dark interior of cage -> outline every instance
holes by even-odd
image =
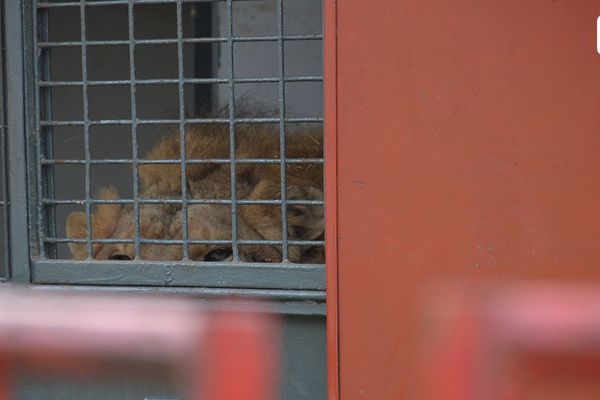
[[[136,233],[143,237],[120,237],[135,255],[111,254],[108,259],[145,258],[143,249],[169,239],[171,245],[186,248],[177,253],[177,258],[191,255],[195,240],[198,247],[204,239],[210,251],[205,252],[203,261],[223,260],[233,245],[238,261],[277,262],[304,262],[300,256],[293,259],[299,248],[322,247],[323,234],[309,232],[313,223],[308,214],[323,215],[323,195],[294,183],[294,168],[323,169],[322,152],[305,160],[286,147],[304,132],[322,136],[322,30],[321,2],[312,0],[134,3],[94,4],[93,0],[76,7],[49,7],[37,12],[39,153],[38,206],[43,257],[69,259],[73,256],[69,244],[81,245],[84,249],[103,242],[88,225],[86,233],[77,243],[67,236],[66,222],[72,212],[88,212],[84,223],[92,225],[103,187],[115,187],[120,203],[142,220],[146,208],[156,207],[151,198],[140,200],[140,168],[161,139],[184,131],[216,131],[223,135],[224,153],[195,164],[173,159],[164,164],[155,164],[166,172],[170,165],[188,172],[211,166],[223,168],[228,186],[235,179],[235,189],[227,193],[203,196],[201,191],[191,196],[197,181],[181,183],[179,198],[171,196],[171,209],[185,226],[180,237],[145,237],[138,222]],[[282,190],[256,200],[262,204],[253,204],[250,200],[257,188],[246,188],[240,177],[254,166],[269,166],[263,174],[275,173]],[[205,215],[202,207],[221,207],[234,227],[224,230],[229,237],[216,237],[224,243],[224,249],[217,246],[214,234],[203,238],[192,215],[199,215],[203,222],[215,216]],[[243,208],[261,207],[263,215],[274,215],[281,234],[266,235],[253,226],[245,228],[241,222],[233,220],[248,213]],[[242,148],[266,133],[275,137],[272,151],[254,154]],[[244,252],[246,248],[270,246],[278,251],[273,255],[256,256],[257,252]],[[311,220],[297,227],[291,225],[295,219]],[[209,204],[202,203],[202,197],[208,197]],[[260,173],[251,180],[261,181]],[[245,237],[245,231],[258,231]]]

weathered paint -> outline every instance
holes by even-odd
[[[337,205],[327,205],[337,233],[337,277],[331,268],[328,276],[337,280],[339,294],[329,293],[329,300],[338,298],[339,326],[330,328],[330,358],[337,359],[334,334],[339,328],[340,396],[343,400],[409,398],[418,357],[413,346],[424,328],[417,324],[419,312],[418,294],[425,283],[447,275],[462,280],[548,279],[565,280],[596,280],[600,279],[600,57],[595,50],[595,25],[600,9],[597,1],[494,1],[456,0],[367,2],[350,0],[336,4],[336,64],[326,69],[335,75],[335,101],[335,117],[336,143],[337,161],[329,152],[327,161],[337,168]],[[334,1],[329,1],[326,25],[333,21]],[[330,318],[335,317],[336,306],[330,306]],[[330,262],[332,241],[328,237]]]
[[[67,263],[62,260],[33,260],[32,265],[32,283],[59,284],[170,286],[189,286],[274,289],[297,289],[322,290],[325,286],[325,273],[323,265],[274,264],[216,265],[204,265],[200,268],[196,262],[146,262],[134,264],[130,262],[117,262],[79,261],[71,260]]]

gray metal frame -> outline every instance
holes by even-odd
[[[6,147],[6,132],[7,128],[6,123],[5,107],[6,101],[5,80],[6,80],[5,57],[4,26],[4,3],[0,4],[0,97],[0,159],[1,163],[0,168],[2,183],[0,202],[1,213],[3,218],[3,226],[1,227],[3,235],[3,243],[0,243],[2,247],[3,257],[1,261],[4,274],[0,279],[6,279],[9,275],[10,256],[9,252],[10,246],[9,242],[8,215],[10,205],[8,196],[7,175],[7,162],[6,158],[7,154]]]
[[[27,157],[26,132],[32,132],[31,113],[33,107],[32,100],[32,80],[25,80],[25,76],[32,76],[31,33],[25,26],[31,26],[31,21],[24,17],[31,14],[31,2],[10,1],[5,4],[6,79],[7,102],[6,106],[7,120],[7,155],[9,183],[9,197],[11,202],[9,216],[10,238],[11,247],[10,252],[11,261],[10,272],[10,281],[20,283],[27,283],[31,281],[30,260],[30,249],[35,245],[35,241],[30,241],[29,232],[29,190],[27,168]],[[30,135],[31,141],[34,135]]]
[[[323,201],[305,200],[290,201],[286,197],[286,165],[296,163],[323,163],[323,159],[285,159],[285,128],[287,123],[322,122],[322,118],[287,118],[285,111],[285,83],[323,81],[321,76],[286,77],[284,70],[284,41],[321,40],[321,35],[283,36],[283,0],[277,2],[278,35],[259,37],[234,37],[232,22],[232,0],[227,0],[228,36],[209,38],[184,38],[181,20],[182,6],[187,0],[118,0],[49,2],[26,0],[21,3],[6,1],[7,88],[9,99],[7,110],[9,138],[8,142],[11,208],[10,213],[10,239],[13,244],[11,254],[13,281],[45,284],[164,287],[189,287],[198,292],[209,290],[239,294],[246,290],[259,290],[253,294],[279,293],[282,289],[289,295],[314,301],[324,301],[325,278],[324,265],[291,264],[287,260],[288,245],[307,246],[324,245],[323,241],[288,241],[286,205],[295,204],[323,206]],[[278,123],[280,136],[280,159],[236,160],[235,155],[235,140],[230,140],[230,158],[213,160],[147,160],[138,159],[137,130],[140,125],[179,124],[181,153],[185,156],[185,126],[200,123],[229,123],[230,139],[235,138],[235,126],[239,123]],[[139,205],[160,203],[181,204],[184,211],[189,204],[218,204],[231,205],[232,221],[232,239],[227,241],[188,240],[187,216],[183,217],[183,240],[154,240],[140,239]],[[47,210],[63,204],[84,205],[89,228],[93,204],[133,204],[137,233],[134,240],[111,239],[93,240],[88,228],[87,239],[77,240],[48,236],[53,218]],[[189,244],[231,244],[235,262],[239,260],[238,245],[258,244],[282,246],[284,260],[282,264],[222,263],[199,263],[188,259]],[[186,199],[185,169],[188,164],[208,162],[231,165],[232,198],[219,200]],[[252,201],[236,199],[236,165],[241,163],[270,163],[279,165],[281,172],[281,199]],[[184,43],[226,43],[229,49],[230,69],[229,78],[183,78],[182,47]],[[269,41],[277,43],[280,63],[278,77],[237,79],[234,74],[233,43]],[[236,223],[237,205],[268,204],[281,206],[282,220],[282,241],[238,240]],[[180,163],[182,167],[182,198],[173,200],[138,199],[137,167],[146,163]],[[229,118],[186,118],[183,107],[183,86],[188,83],[223,83],[229,86]],[[279,118],[235,118],[234,90],[237,83],[255,83],[270,82],[279,83]],[[133,199],[109,200],[92,199],[90,192],[90,167],[95,164],[132,164],[134,173]],[[178,18],[177,39],[134,39],[134,4],[159,4],[176,4]],[[135,46],[167,43],[178,44],[178,79],[135,79]],[[87,46],[129,45],[130,80],[88,81],[86,52]],[[128,5],[129,40],[86,41],[85,8],[111,5]],[[138,119],[136,113],[136,89],[138,85],[155,85],[178,84],[180,93],[179,119]],[[46,245],[67,242],[85,243],[90,255],[93,243],[134,243],[136,260],[129,262],[88,260],[82,261],[55,259],[46,250]],[[115,120],[90,120],[87,110],[87,89],[91,86],[130,86],[132,118]],[[131,125],[133,152],[131,159],[90,159],[89,128],[95,125]],[[81,20],[81,41],[52,42],[36,39],[44,37],[45,24],[37,12],[56,7],[79,7]],[[73,86],[83,87],[84,112],[82,121],[53,121],[49,107],[50,99],[40,97],[41,88]],[[48,81],[48,64],[41,55],[44,49],[66,46],[82,46],[82,81]],[[51,142],[44,142],[45,132],[55,126],[82,126],[85,133],[85,160],[55,159],[51,156]],[[77,164],[85,166],[85,199],[55,200],[51,194],[51,167],[57,164]],[[183,244],[184,257],[183,261],[159,262],[140,260],[140,245],[146,243]]]

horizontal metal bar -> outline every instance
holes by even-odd
[[[291,35],[282,37],[276,36],[240,36],[231,38],[233,42],[277,42],[280,38],[284,41],[322,40],[322,35]],[[135,46],[143,45],[176,45],[178,42],[177,38],[166,38],[164,39],[139,39],[132,41]],[[82,46],[82,41],[39,41],[38,48],[75,47]],[[189,44],[214,43],[227,43],[230,39],[223,37],[207,37],[203,38],[184,38],[182,43]],[[85,42],[85,46],[129,46],[130,40],[90,40]]]
[[[76,159],[44,159],[40,161],[44,165],[82,165],[86,164],[86,160]],[[133,159],[92,159],[89,163],[93,165],[122,164],[133,164]],[[235,159],[236,164],[280,164],[282,161],[281,159]],[[186,164],[228,164],[232,161],[228,159],[185,159]],[[173,159],[146,159],[137,161],[138,164],[150,164],[154,165],[167,164],[180,164],[183,160]],[[321,158],[300,158],[298,159],[288,159],[282,160],[288,164],[322,164],[325,160]]]
[[[45,198],[42,202],[47,205],[85,205],[86,199],[51,199]],[[281,205],[281,199],[265,200],[250,200],[238,199],[235,204],[246,205]],[[231,199],[188,199],[186,204],[208,204],[227,205],[231,204]],[[140,198],[138,201],[139,204],[160,204],[164,205],[171,204],[182,204],[182,199],[146,199]],[[134,199],[90,199],[90,204],[134,204]],[[291,205],[324,206],[324,202],[320,200],[293,200],[287,199],[286,204]]]
[[[272,117],[274,118],[235,118],[232,122],[238,124],[271,123],[280,123],[280,118]],[[184,120],[184,124],[201,124],[220,123],[225,124],[231,121],[227,118],[188,118]],[[89,120],[89,126],[116,125],[128,125],[132,123],[132,119],[116,119],[112,120],[109,119],[105,120]],[[181,123],[179,119],[141,119],[136,121],[138,125],[165,125],[169,124],[174,125]],[[41,126],[84,126],[84,121],[77,120],[65,121],[51,121],[43,120],[39,122]],[[323,122],[323,117],[305,117],[303,118],[289,118],[285,119],[285,123],[319,123]]]
[[[161,85],[178,84],[179,80],[175,78],[170,79],[153,79],[125,80],[106,80],[88,81],[87,86],[128,86],[133,83],[137,85]],[[229,83],[229,78],[186,78],[182,80],[186,84],[225,84]],[[80,81],[39,81],[40,87],[78,87],[84,84]],[[236,78],[232,81],[237,84],[260,83],[275,83],[279,82],[279,78]],[[299,76],[297,77],[286,77],[283,82],[319,82],[324,79],[320,76]]]
[[[313,34],[309,35],[304,35],[270,36],[244,36],[232,37],[232,42],[248,42],[271,41],[279,41],[280,39],[284,41],[292,41],[315,40],[322,40],[323,36],[319,34]],[[191,41],[197,39],[185,39]]]
[[[35,5],[40,9],[47,8],[52,8],[75,7],[79,6],[80,2],[72,2],[67,1],[63,2],[39,2]],[[98,7],[107,6],[124,5],[128,5],[128,0],[100,0],[86,3],[86,6],[91,7],[95,6]],[[178,0],[134,0],[134,4],[175,4]],[[213,3],[226,1],[224,0],[182,0],[183,3],[199,3],[206,2]],[[249,0],[232,0],[236,2],[243,1],[251,1]]]
[[[32,261],[32,279],[34,283],[101,285],[124,286],[129,285],[146,286],[193,287],[216,287],[261,289],[325,290],[325,269],[324,265],[306,264],[275,264],[245,263],[241,264],[210,262],[180,261],[159,262],[155,261],[128,262],[110,261],[90,261],[37,259]]]
[[[135,239],[119,238],[112,238],[110,239],[92,239],[92,244],[135,244]],[[183,240],[159,239],[140,239],[139,243],[146,244],[177,245],[183,244]],[[67,243],[84,244],[88,241],[84,239],[64,238],[53,238],[47,237],[43,239],[47,243]],[[225,240],[197,240],[192,244],[211,245],[226,245],[231,243],[231,241]],[[191,241],[188,241],[191,245]]]
[[[144,244],[173,245],[181,245],[185,243],[192,245],[225,245],[232,244],[233,240],[188,240],[188,241],[173,239],[145,239],[141,238],[139,243]],[[273,246],[282,245],[284,241],[278,240],[237,240],[238,245],[254,245]],[[92,239],[92,244],[133,244],[135,239],[117,238],[112,238],[110,239]],[[57,238],[45,237],[43,242],[50,243],[65,243],[86,244],[88,240],[84,239],[64,238]],[[316,241],[288,240],[287,244],[298,246],[324,246],[324,241]]]
[[[318,290],[282,290],[272,289],[268,290],[254,289],[212,288],[207,288],[199,287],[195,288],[175,287],[135,287],[103,286],[103,287],[84,285],[71,286],[55,285],[37,285],[31,286],[31,290],[46,291],[68,290],[112,292],[128,292],[143,293],[148,292],[152,293],[175,294],[187,295],[200,298],[211,299],[224,297],[229,299],[234,298],[244,298],[255,299],[257,298],[274,301],[297,301],[326,302],[325,292]]]
[[[279,78],[272,78],[269,77],[265,78],[234,78],[233,83],[275,83],[279,82]],[[298,76],[296,77],[288,77],[284,78],[284,82],[318,82],[323,81],[323,76]],[[194,79],[195,81],[200,81],[204,79]],[[190,82],[195,83],[197,82]]]
[[[263,312],[285,315],[325,316],[325,291],[319,290],[296,290],[262,289],[218,288],[194,287],[139,287],[82,285],[38,284],[30,286],[30,290],[43,291],[78,291],[110,294],[125,293],[159,296],[168,295],[193,298],[205,302],[202,304],[210,309],[222,306],[221,299],[236,299],[236,305],[254,307],[256,300],[260,300]],[[2,283],[0,289],[6,286],[13,286],[9,283]],[[252,301],[248,304],[245,300]]]

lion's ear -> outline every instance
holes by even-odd
[[[98,239],[102,239],[111,237],[117,224],[121,208],[120,204],[103,204],[97,206],[95,212],[91,215],[92,223],[92,238]],[[66,231],[68,239],[86,239],[86,214],[83,212],[73,212],[67,217]],[[85,259],[87,256],[87,245],[80,243],[69,243],[68,245],[74,259]],[[102,190],[98,198],[104,200],[118,199],[119,196],[117,190],[111,186]],[[101,246],[96,243],[93,247],[95,252]]]
[[[325,221],[324,206],[300,205],[293,204],[288,206],[288,226],[290,237],[303,240],[316,240],[324,235]],[[319,189],[315,187],[311,187],[289,186],[287,196],[288,200],[323,200],[323,192]]]
[[[86,216],[84,212],[73,212],[68,215],[66,226],[66,231],[68,239],[84,239],[86,236]],[[85,259],[87,255],[86,245],[78,243],[67,243],[74,259]]]

